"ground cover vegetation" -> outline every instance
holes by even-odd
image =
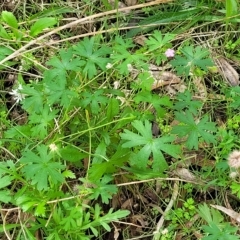
[[[240,177],[240,142],[239,138],[240,114],[240,89],[239,84],[240,62],[240,7],[237,0],[179,0],[140,1],[134,0],[119,1],[97,0],[70,1],[54,0],[5,0],[0,2],[0,154],[0,193],[1,215],[0,238],[4,240],[37,240],[139,239],[168,240],[177,239],[228,240],[240,239],[239,227]]]

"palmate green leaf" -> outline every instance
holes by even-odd
[[[39,203],[38,203],[36,208],[34,212],[34,215],[37,216],[45,217],[46,209],[45,203],[43,202]]]
[[[132,39],[130,38],[123,39],[121,36],[116,36],[115,40],[114,38],[114,43],[115,43],[113,47],[114,52],[119,52],[126,53],[128,52],[127,49],[130,49],[135,47],[135,44],[134,44]]]
[[[48,132],[48,129],[53,127],[53,121],[55,117],[56,119],[57,110],[50,110],[50,109],[46,104],[40,114],[31,114],[29,117],[29,124],[32,124],[32,129],[31,127],[32,135],[36,137],[39,136],[41,140],[42,139],[47,136]]]
[[[148,70],[148,64],[146,63],[148,60],[144,53],[135,51],[134,55],[130,50],[127,49],[133,48],[135,46],[132,41],[131,39],[124,39],[120,37],[116,37],[114,46],[113,47],[113,52],[110,56],[111,59],[114,65],[116,65],[116,69],[118,69],[120,73],[125,75],[129,74],[130,70],[129,66],[138,68],[139,69],[143,69]]]
[[[142,91],[138,93],[137,93],[135,97],[134,96],[134,100],[138,105],[140,102],[144,102],[151,103],[155,109],[159,117],[163,117],[166,111],[165,110],[163,107],[166,107],[171,108],[172,106],[172,102],[171,102],[169,97],[167,96],[159,97],[159,95],[154,94],[148,91]]]
[[[41,84],[32,83],[32,87],[24,84],[22,92],[24,94],[26,94],[26,98],[22,100],[22,107],[29,113],[33,112],[35,113],[39,113],[41,112],[43,108],[44,98],[43,92],[43,88]]]
[[[145,43],[147,46],[149,51],[154,51],[158,49],[161,49],[164,45],[168,44],[174,39],[175,35],[173,34],[168,33],[164,35],[162,35],[161,31],[154,30],[153,35],[148,38],[145,42]]]
[[[71,229],[76,229],[77,227],[76,218],[81,218],[80,210],[81,211],[80,209],[77,209],[81,207],[75,207],[77,208],[72,208],[70,212],[68,212],[68,215],[65,219],[64,217],[60,223],[62,225],[62,229],[66,230],[64,231],[69,231]]]
[[[46,86],[47,97],[47,101],[50,106],[51,105],[59,103],[62,107],[67,108],[72,104],[72,100],[76,99],[78,96],[77,92],[76,92],[73,90],[67,88],[66,85],[67,82],[65,80],[59,81],[55,80],[51,80],[51,82],[50,80]]]
[[[208,226],[202,226],[202,228],[207,235],[208,236],[203,237],[202,240],[238,240],[240,239],[239,236],[236,236],[237,228],[232,226],[228,223],[225,223],[223,227],[222,228],[214,223],[213,223]]]
[[[62,183],[64,181],[64,177],[62,175],[60,171],[61,170],[65,168],[61,163],[53,161],[52,156],[48,151],[48,147],[42,144],[37,147],[38,154],[37,154],[30,150],[26,150],[24,151],[21,159],[20,158],[20,163],[24,164],[24,166],[21,170],[27,180],[31,180],[31,184],[36,186],[39,191],[43,190],[47,190],[49,186],[49,181],[54,184]]]
[[[136,166],[140,166],[146,169],[148,160],[151,154],[153,155],[153,164],[152,166],[154,171],[164,172],[168,166],[166,161],[162,152],[164,152],[171,156],[175,157],[179,157],[180,151],[180,147],[172,144],[174,140],[174,136],[165,136],[158,138],[153,138],[151,129],[153,125],[149,121],[145,120],[145,122],[140,121],[136,119],[132,124],[135,129],[140,133],[137,134],[125,129],[124,133],[120,134],[121,138],[127,141],[121,146],[124,148],[130,148],[142,146],[141,150],[134,156],[135,162],[134,160]],[[139,161],[139,163],[136,162]]]
[[[121,146],[124,148],[130,148],[147,144],[150,142],[150,144],[153,140],[151,129],[151,124],[149,121],[145,121],[145,125],[140,121],[139,120],[135,120],[134,122],[133,120],[132,126],[142,135],[139,135],[130,131],[125,129],[124,132],[125,133],[120,134],[121,138],[128,141]]]
[[[148,71],[145,71],[138,74],[138,79],[137,81],[133,81],[131,85],[131,88],[135,90],[139,90],[140,89],[145,92],[151,92],[153,83],[154,83],[154,79],[152,73]]]
[[[192,55],[191,56],[192,52],[190,50],[190,58],[193,57],[193,64],[198,67],[205,71],[209,70],[208,69],[208,67],[214,66],[212,59],[209,58],[209,53],[208,49],[203,48],[199,46],[198,45],[195,49],[195,53]],[[188,50],[189,49],[183,49],[182,51],[185,56],[189,55]],[[189,47],[193,47],[192,45]]]
[[[85,62],[84,66],[83,67],[83,73],[87,75],[90,79],[96,75],[98,71],[98,68],[105,70],[106,66],[109,61],[110,60],[106,57],[108,53],[109,54],[110,54],[110,50],[108,47],[104,46],[99,47],[95,42],[95,38],[93,37],[91,38],[85,38],[81,41],[75,46],[73,46],[74,52],[76,54],[82,58]]]
[[[127,75],[131,70],[131,68],[136,67],[134,68],[148,70],[147,58],[146,57],[143,53],[139,52],[140,53],[135,52],[133,55],[131,52],[128,52],[128,53],[124,55],[121,53],[113,55],[111,57],[113,61],[113,62],[117,64],[116,69],[118,69],[120,74]],[[120,58],[123,58],[123,60],[120,60]],[[120,56],[122,57],[119,57]]]
[[[186,111],[186,113],[178,112],[175,113],[176,118],[181,124],[178,125],[173,127],[172,132],[174,134],[176,134],[181,137],[187,136],[186,146],[190,149],[198,149],[199,138],[201,137],[206,143],[216,143],[216,140],[214,135],[212,134],[216,132],[216,130],[215,123],[209,122],[208,120],[208,116],[204,116],[197,124],[191,112],[190,111]]]
[[[67,82],[66,75],[67,77],[67,73],[65,69],[63,68],[54,68],[50,69],[44,72],[44,82],[46,82],[48,86],[53,80],[57,79],[57,81],[62,85],[60,86],[65,86]],[[60,61],[56,56],[54,60],[55,62],[55,60],[60,62]],[[61,67],[60,63],[59,64]]]
[[[229,106],[233,108],[234,109],[238,109],[240,106],[240,88],[239,86],[235,86],[230,88],[225,89],[225,91],[224,91],[226,96],[230,101]]]
[[[85,61],[81,60],[78,57],[74,56],[74,53],[72,49],[68,49],[68,50],[61,49],[59,53],[60,57],[55,56],[50,60],[46,64],[52,67],[51,69],[44,72],[44,80],[46,83],[50,83],[55,78],[58,82],[61,81],[61,85],[65,85],[66,83],[66,77],[68,73],[68,71],[76,71],[74,72],[80,71],[81,67],[85,64]]]
[[[99,113],[101,106],[105,106],[108,102],[108,99],[105,95],[104,97],[104,93],[103,89],[99,89],[92,93],[87,91],[82,94],[83,99],[81,100],[81,104],[85,109],[88,106],[90,106],[92,113],[95,114]]]
[[[208,224],[215,223],[217,225],[221,225],[221,224],[224,220],[224,218],[219,211],[211,207],[210,209],[206,203],[203,204],[198,206],[198,213]]]
[[[179,75],[182,75],[189,76],[191,70],[192,70],[197,67],[205,71],[207,71],[209,67],[214,66],[213,62],[209,57],[209,51],[206,49],[202,48],[198,46],[194,49],[192,45],[190,46],[186,46],[181,49],[182,54],[183,52],[183,56],[182,56],[177,55],[170,63],[173,67],[175,67]]]
[[[70,170],[66,170],[62,173],[64,177],[65,178],[76,179],[76,177],[75,173],[74,173]]]
[[[81,60],[80,58],[75,56],[72,49],[65,50],[61,49],[59,55],[59,57],[55,56],[48,62],[48,65],[52,67],[52,68],[44,72],[44,82],[45,90],[48,96],[47,97],[48,104],[52,105],[53,104],[59,103],[62,107],[67,108],[71,105],[73,99],[77,98],[78,94],[72,90],[67,88],[69,72],[77,72],[81,70],[81,66],[85,65],[85,61]]]
[[[65,71],[71,70],[76,72],[79,71],[81,66],[84,65],[85,61],[81,60],[77,57],[74,55],[74,51],[71,49],[66,49],[68,50],[61,49],[59,52],[60,58],[59,58],[55,56],[47,63],[48,65],[54,67],[53,70],[56,69],[62,70]]]
[[[102,178],[95,183],[93,183],[97,186],[93,189],[93,194],[92,194],[88,197],[91,199],[98,199],[98,197],[101,197],[102,202],[106,204],[110,203],[109,202],[109,199],[112,199],[112,196],[117,193],[118,190],[116,186],[112,184],[110,184],[108,183],[114,179],[112,177],[108,175],[104,175]]]
[[[48,71],[46,72],[48,73],[44,74],[44,79],[46,83],[45,86],[46,97],[48,105],[51,105],[59,103],[62,107],[67,108],[71,105],[73,99],[77,98],[79,96],[78,95],[75,91],[68,89],[67,84],[66,74],[67,72],[66,70],[58,69],[53,69]]]
[[[186,109],[188,110],[195,115],[197,115],[198,112],[201,107],[202,107],[203,103],[201,101],[197,101],[192,99],[192,95],[188,90],[183,93],[179,93],[177,96],[177,100],[178,100],[174,105],[174,109],[181,111]]]

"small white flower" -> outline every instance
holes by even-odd
[[[50,151],[54,152],[58,150],[58,148],[55,143],[53,143],[49,145]]]
[[[106,68],[106,69],[110,69],[114,66],[110,63],[107,63]]]
[[[161,235],[166,235],[168,233],[168,229],[166,228],[164,229],[163,229],[161,233],[163,234]]]
[[[113,86],[114,84],[114,89],[119,89],[120,85],[120,81],[114,81]]]
[[[14,89],[12,89],[12,91],[8,93],[10,94],[14,97],[13,98],[16,102],[17,103],[23,100],[24,99],[25,99],[26,94],[21,93],[20,91],[23,89],[21,84],[19,84],[18,88]]]
[[[231,172],[229,176],[231,179],[235,179],[239,174],[236,172]]]
[[[133,71],[133,68],[131,64],[127,64],[128,71],[131,72]]]

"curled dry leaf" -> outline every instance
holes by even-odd
[[[143,35],[139,36],[138,36],[133,39],[133,40],[135,43],[141,45],[139,46],[144,46],[145,45],[145,41],[148,39],[144,36]]]
[[[141,214],[136,214],[132,216],[131,217],[132,223],[135,224],[140,224],[142,228],[143,227],[147,227],[146,226],[148,223],[145,221],[146,217],[145,215]]]
[[[160,134],[160,129],[158,123],[154,121],[152,124],[152,135],[156,137]]]
[[[160,87],[168,85],[180,83],[181,79],[174,74],[170,72],[166,71],[160,72],[162,71],[151,71],[153,78],[155,79],[152,85],[152,90],[154,90]]]
[[[174,96],[179,92],[177,91],[171,86],[166,86],[166,88],[165,89],[169,96]]]
[[[153,202],[157,203],[159,199],[159,198],[155,191],[152,191],[154,190],[150,188],[146,188],[144,191],[144,196],[150,200],[152,202]]]
[[[128,199],[122,204],[121,209],[130,209],[128,210],[132,209],[133,203],[133,198],[130,198]]]
[[[198,181],[195,175],[188,170],[189,169],[183,168],[178,168],[172,172],[175,175],[184,180],[196,182],[194,181]]]
[[[223,58],[220,57],[216,59],[215,62],[218,68],[219,73],[221,74],[223,78],[227,81],[228,84],[232,86],[236,86],[239,85],[239,76],[235,69]]]
[[[151,75],[151,76],[154,80],[154,81],[152,85],[151,90],[155,90],[161,87],[164,87],[164,85],[166,90],[167,88],[168,87],[175,86],[175,88],[176,90],[173,89],[173,94],[169,91],[167,90],[168,91],[170,95],[175,95],[178,93],[176,92],[184,92],[186,88],[186,86],[185,85],[181,83],[181,79],[173,73],[172,73],[168,71],[164,71],[164,69],[168,68],[168,66],[167,64],[164,68],[162,67],[157,66],[153,64],[149,64],[149,71],[148,71]],[[134,80],[136,80],[137,76],[139,75],[140,71],[134,68],[133,68],[131,72],[131,78]]]
[[[213,205],[211,204],[212,207],[219,210],[223,212],[229,216],[233,219],[236,220],[239,224],[240,222],[240,214],[237,212],[231,209],[226,208],[222,206],[217,205]]]
[[[166,64],[162,67],[155,65],[150,63],[149,66],[149,70],[154,71],[162,71],[168,69],[172,68],[171,67],[171,65],[170,64]]]
[[[183,83],[179,83],[177,84],[171,85],[167,85],[165,88],[166,92],[167,90],[168,95],[173,96],[177,95],[177,93],[182,92],[184,92],[187,88],[187,86]]]

